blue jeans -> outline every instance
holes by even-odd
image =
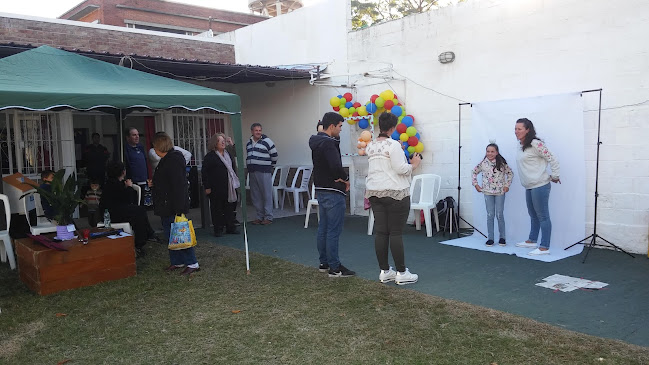
[[[197,265],[198,263],[195,255],[195,251],[194,247],[180,250],[169,250],[170,261],[172,265],[178,266],[183,265],[189,266],[190,265]],[[168,243],[170,238],[171,224],[174,222],[175,216],[171,216],[167,217],[161,217],[161,221],[164,233],[163,240]]]
[[[538,242],[539,230],[541,231],[542,237],[540,244],[540,247],[549,248],[550,244],[552,226],[549,214],[549,196],[551,189],[550,183],[545,184],[547,185],[531,189],[526,189],[526,202],[531,221],[531,227],[529,237],[529,241],[534,242]]]
[[[319,253],[320,264],[328,264],[333,271],[337,271],[341,265],[338,254],[339,238],[343,228],[344,218],[346,206],[345,196],[339,193],[319,191],[317,197],[320,214],[320,220],[317,235],[317,246]]]
[[[506,238],[506,233],[504,215],[504,211],[505,195],[488,195],[484,195],[487,217],[488,239],[494,241],[494,218],[497,218],[498,222],[499,234],[499,238],[505,240]]]

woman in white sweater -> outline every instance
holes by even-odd
[[[517,119],[515,127],[515,134],[521,145],[516,157],[519,177],[522,185],[526,190],[526,202],[531,221],[531,227],[528,240],[515,244],[519,247],[536,248],[528,255],[543,255],[550,254],[549,250],[552,226],[549,214],[549,196],[551,188],[550,182],[561,183],[559,162],[548,149],[542,141],[537,137],[533,123],[527,118]],[[540,229],[541,233],[541,242],[537,243]],[[551,171],[549,175],[547,171],[549,165]]]
[[[375,250],[380,269],[379,280],[383,283],[394,281],[399,285],[411,284],[417,282],[419,276],[409,272],[405,265],[404,251],[402,233],[410,208],[410,187],[412,171],[417,168],[421,160],[421,156],[415,152],[409,165],[400,142],[388,137],[395,131],[398,120],[394,114],[383,112],[379,118],[380,135],[373,141],[369,142],[366,148],[369,164],[365,197],[369,199],[374,213],[375,221]],[[397,271],[393,270],[388,261],[388,250],[391,251]]]

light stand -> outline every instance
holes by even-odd
[[[582,93],[599,92],[598,123],[597,143],[596,166],[595,195],[594,214],[593,225],[594,223],[593,233],[585,238],[563,249],[566,250],[578,244],[584,244],[587,249],[582,263],[585,263],[587,257],[591,249],[596,246],[603,247],[612,247],[634,258],[634,256],[597,234],[597,220],[598,190],[598,186],[600,146],[602,143],[600,139],[602,94],[602,88],[598,89],[582,91]],[[598,244],[595,240],[598,238],[607,243],[608,244]]]
[[[457,188],[458,192],[457,213],[458,219],[464,222],[476,231],[478,232],[486,238],[488,237],[472,225],[463,218],[460,214],[460,207],[461,185],[461,147],[462,149],[461,140],[461,116],[462,106],[467,105],[472,106],[472,103],[459,103],[458,110],[458,157],[458,184]],[[459,220],[458,223],[457,237],[460,238],[459,224]]]

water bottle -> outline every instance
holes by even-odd
[[[110,214],[108,210],[109,209],[105,209],[104,216],[104,227],[107,228],[111,228],[111,221]]]

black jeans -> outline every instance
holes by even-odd
[[[374,226],[375,232],[375,249],[378,262],[381,270],[388,270],[390,266],[388,260],[388,250],[391,251],[397,271],[404,272],[406,268],[402,232],[408,216],[410,208],[410,198],[409,196],[399,201],[389,197],[377,198],[379,197],[369,197],[375,220]]]
[[[225,227],[228,232],[232,232],[236,230],[235,221],[236,215],[235,217],[236,202],[228,202],[227,198],[223,199],[215,197],[215,194],[209,194],[211,218],[214,228],[214,232],[222,232],[224,227]]]

